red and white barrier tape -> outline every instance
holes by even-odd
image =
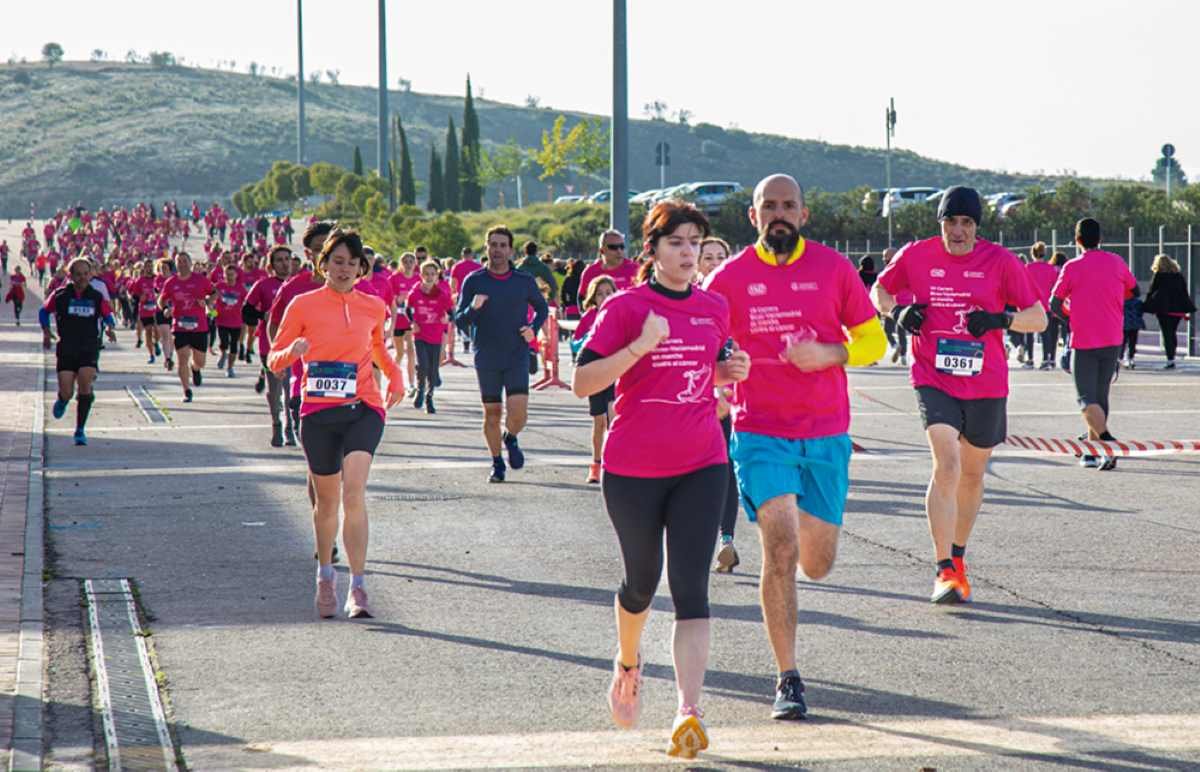
[[[1120,457],[1191,453],[1200,453],[1200,440],[1176,440],[1112,441],[1063,439],[1017,436],[1009,436],[1005,439],[1006,444],[1029,450],[1045,453],[1076,456],[1087,455]]]

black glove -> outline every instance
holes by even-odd
[[[979,338],[989,331],[1010,328],[1012,321],[1012,314],[1005,312],[999,312],[995,313],[978,310],[967,314],[967,329],[974,337]]]
[[[890,313],[890,317],[901,327],[912,335],[919,335],[921,327],[925,320],[925,310],[928,304],[912,304],[910,305],[895,305]]]

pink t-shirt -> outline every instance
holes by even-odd
[[[282,285],[283,281],[272,275],[257,281],[248,294],[246,299],[246,303],[265,313],[271,308],[275,296]],[[267,337],[267,324],[260,322],[257,326],[256,334],[260,345],[260,353],[269,350],[269,341]]]
[[[635,284],[638,271],[638,265],[635,261],[626,259],[615,269],[610,270],[605,268],[603,260],[599,259],[587,265],[581,275],[578,296],[581,302],[586,298],[589,285],[595,278],[606,276],[613,280],[618,290],[627,289]]]
[[[638,338],[650,310],[668,320],[670,337],[634,364],[615,384],[614,419],[603,446],[602,468],[615,474],[645,478],[668,477],[727,462],[727,449],[716,414],[714,374],[719,354],[729,334],[729,308],[719,295],[693,288],[686,299],[668,297],[646,284],[610,296],[600,311],[586,349],[607,358]]]
[[[573,339],[578,340],[583,340],[594,326],[598,312],[597,307],[592,307],[587,310],[580,319],[573,334]]]
[[[240,277],[243,288],[249,293],[255,284],[261,280],[267,278],[268,274],[264,269],[260,268],[252,270],[242,270]]]
[[[850,414],[847,380],[842,366],[804,373],[781,357],[792,342],[811,340],[828,344],[843,344],[847,339],[846,330],[874,318],[875,311],[855,267],[845,256],[819,243],[807,240],[801,257],[788,265],[771,265],[759,257],[753,245],[722,264],[706,277],[705,288],[724,296],[730,304],[732,338],[753,360],[749,379],[733,386],[733,417],[735,430],[789,439],[809,439],[844,434],[849,430]]]
[[[207,310],[205,300],[213,291],[213,286],[208,278],[193,271],[186,280],[177,275],[168,278],[163,287],[161,294],[172,306],[172,332],[208,332]]]
[[[411,290],[421,283],[419,272],[414,272],[412,276],[405,276],[402,271],[397,271],[388,280],[394,295],[399,302],[393,331],[402,331],[410,328],[410,322],[405,312],[404,305]]]
[[[991,330],[978,340],[968,332],[966,318],[972,311],[1003,312],[1008,305],[1024,310],[1038,302],[1037,293],[1025,268],[1016,256],[997,244],[978,238],[974,250],[966,256],[957,257],[947,253],[939,236],[905,244],[877,279],[886,291],[894,296],[906,289],[914,293],[916,303],[927,304],[926,318],[919,335],[912,336],[913,361],[910,380],[915,387],[930,386],[958,399],[1002,398],[1008,395],[1008,366],[1002,330]],[[961,363],[964,359],[977,361],[980,356],[983,364],[975,372]],[[942,353],[942,370],[937,365],[939,349]],[[960,363],[955,371],[951,361]]]
[[[406,299],[406,304],[413,314],[412,322],[420,328],[415,334],[415,339],[432,344],[441,344],[448,322],[448,313],[453,307],[453,301],[440,285],[435,285],[432,293],[426,294],[420,284],[411,289]]]
[[[1059,276],[1059,269],[1047,262],[1037,261],[1025,265],[1026,270],[1033,284],[1044,310],[1049,310],[1049,303],[1052,289]]]
[[[157,288],[156,277],[139,277],[131,284],[130,295],[138,299],[138,316],[143,317],[154,316],[157,310]]]
[[[450,271],[451,284],[455,295],[460,291],[463,280],[472,273],[482,268],[481,264],[474,260],[462,260],[455,264]]]
[[[221,281],[216,287],[216,307],[217,313],[216,322],[219,327],[242,327],[243,323],[241,312],[247,293],[240,283],[231,285]]]
[[[279,325],[282,321],[283,315],[288,305],[296,297],[307,292],[322,288],[324,284],[314,279],[312,271],[302,270],[301,272],[289,278],[278,290],[272,302],[268,320],[270,324]]]
[[[221,266],[217,266],[210,271],[208,277],[210,282],[216,285],[225,281],[225,267]],[[240,269],[235,266],[234,269],[237,273],[238,277],[238,281],[240,281],[242,273]]]
[[[1066,263],[1052,291],[1053,297],[1070,300],[1071,344],[1072,349],[1094,349],[1121,345],[1123,339],[1124,301],[1137,283],[1122,257],[1102,250],[1088,250],[1078,257]]]

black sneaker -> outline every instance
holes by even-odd
[[[413,402],[413,407],[416,409],[421,409],[425,403],[425,394],[424,389],[419,388]]]
[[[508,453],[508,462],[510,467],[514,470],[519,470],[523,468],[525,459],[523,452],[519,446],[517,435],[506,432],[503,435],[503,441]]]
[[[505,482],[506,467],[503,461],[499,460],[500,461],[494,461],[491,474],[488,479],[488,483],[501,483]]]
[[[291,422],[285,427],[285,445],[292,447],[297,445],[296,433]]]
[[[1087,468],[1098,468],[1100,465],[1100,460],[1098,456],[1090,455],[1084,455],[1080,457],[1080,466]]]
[[[193,401],[193,393],[191,389],[186,389],[185,387],[184,394],[184,402],[189,403]]]
[[[256,393],[261,394],[265,391],[265,375],[260,372],[254,388]]]
[[[1104,457],[1100,457],[1099,462],[1096,468],[1099,471],[1108,471],[1115,470],[1117,466],[1117,457],[1105,456]]]
[[[274,423],[272,427],[272,434],[270,444],[273,447],[282,447],[284,442],[283,433],[283,429],[281,423]]]
[[[806,718],[807,708],[803,695],[805,687],[798,673],[793,670],[786,673],[777,686],[777,690],[772,712],[772,718],[778,720],[798,720]]]
[[[200,386],[202,383],[202,378],[200,370],[196,369],[192,369],[192,381],[195,386]]]
[[[426,413],[431,415],[436,414],[436,410],[433,399],[432,394],[426,397],[425,403],[425,407]]]

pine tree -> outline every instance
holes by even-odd
[[[353,173],[359,176],[363,176],[363,160],[359,146],[354,146],[353,165]]]
[[[429,194],[427,210],[438,212],[445,210],[445,202],[443,192],[443,167],[435,146],[431,148],[431,154],[428,190]]]
[[[462,132],[462,154],[460,175],[462,180],[462,209],[469,211],[481,211],[483,192],[479,177],[479,166],[481,157],[480,136],[478,117],[474,104],[470,75],[467,79]]]
[[[459,146],[454,122],[451,116],[448,122],[445,156],[443,160],[443,185],[442,189],[445,209],[452,211],[460,211],[462,202],[460,188]]]
[[[396,119],[396,126],[398,130],[400,149],[399,176],[399,205],[416,205],[416,190],[412,159],[410,153],[405,132],[398,113]]]

